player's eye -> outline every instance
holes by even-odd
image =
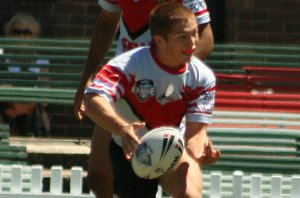
[[[180,34],[178,37],[178,38],[180,41],[184,41],[188,39],[188,35],[184,34]]]

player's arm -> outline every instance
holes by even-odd
[[[215,162],[219,159],[220,155],[220,150],[216,150],[212,148],[212,144],[209,139],[207,135],[207,124],[203,123],[195,122],[187,122],[186,125],[186,132],[185,136],[186,144],[186,150],[188,154],[200,164],[203,165],[211,164]]]
[[[210,23],[204,23],[206,24],[201,24],[198,26],[199,30],[198,29],[199,35],[199,43],[195,52],[195,55],[202,60],[204,60],[208,57],[212,50],[214,45],[214,38]]]
[[[83,118],[82,103],[84,95],[84,91],[87,86],[91,81],[93,79],[94,75],[98,68],[101,60],[104,58],[105,54],[108,50],[118,30],[119,24],[120,13],[116,12],[109,12],[101,8],[100,8],[99,14],[94,30],[91,40],[87,62],[82,74],[80,84],[78,88],[74,99],[73,110],[76,117],[80,120]]]
[[[96,94],[89,93],[85,95],[85,114],[94,122],[99,126],[109,132],[120,137],[122,142],[123,151],[125,156],[128,160],[132,158],[132,155],[135,151],[137,146],[140,142],[138,136],[137,138],[136,132],[145,126],[145,124],[140,122],[129,123],[121,117],[119,116],[114,107],[108,100],[103,97]]]

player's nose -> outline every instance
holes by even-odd
[[[188,45],[190,49],[194,49],[195,47],[196,45],[197,47],[198,41],[198,37],[196,36],[190,36],[187,42]]]

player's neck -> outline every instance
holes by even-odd
[[[155,46],[153,46],[152,53],[153,51],[154,55],[159,62],[161,66],[162,65],[167,68],[171,70],[177,71],[182,69],[185,68],[185,63],[178,63],[175,58],[171,57],[161,49]]]

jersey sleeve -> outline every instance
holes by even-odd
[[[215,102],[216,86],[216,80],[215,76],[211,70],[207,69],[205,73],[199,81],[196,81],[199,83],[195,86],[197,87],[191,91],[192,95],[192,96],[187,105],[186,120],[190,122],[198,122],[210,124],[211,122],[212,116],[214,109]]]
[[[108,100],[108,101],[113,103],[120,99],[124,93],[125,88],[128,84],[128,79],[124,71],[120,70],[119,68],[108,65],[105,65],[99,72],[94,79],[92,83],[88,87],[85,92],[85,94],[90,93],[92,93],[103,97]]]
[[[121,12],[121,8],[119,7],[118,0],[98,0],[98,2],[99,6],[103,8],[105,10],[111,12]]]
[[[190,8],[194,13],[196,17],[198,24],[205,24],[210,22],[211,21],[210,16],[206,2],[203,0],[187,0],[183,1],[183,3],[186,7]]]

